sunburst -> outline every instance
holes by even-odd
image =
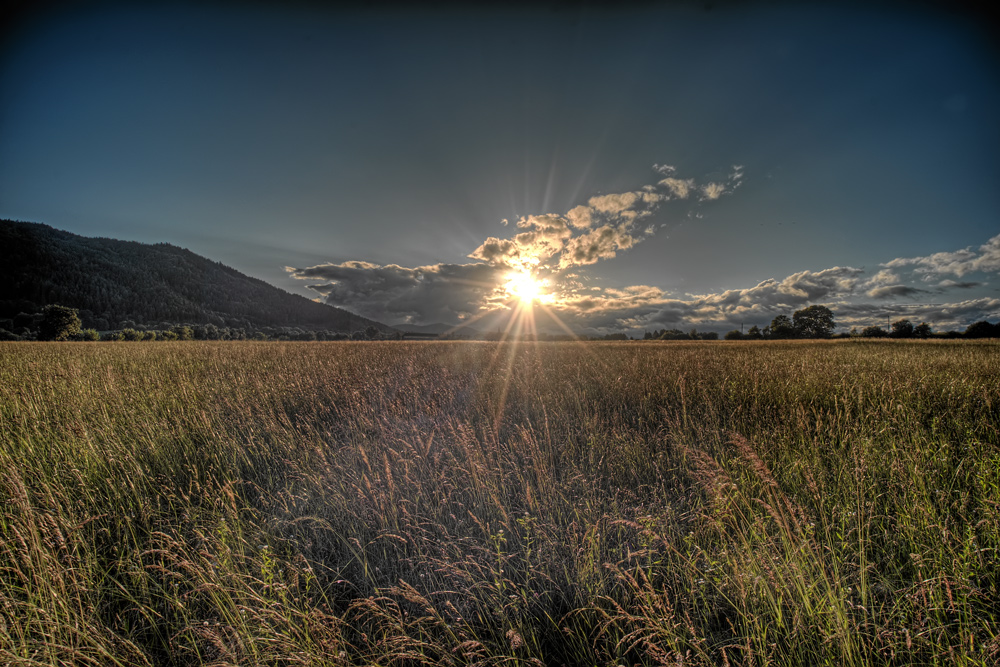
[[[551,303],[555,296],[546,292],[548,281],[535,278],[530,272],[517,272],[510,274],[504,288],[508,295],[519,300],[522,306],[530,306],[533,302],[546,303]]]

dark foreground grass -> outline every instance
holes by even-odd
[[[995,665],[1000,659],[1000,504],[1000,347],[995,343],[686,343],[509,345],[448,343],[326,343],[0,344],[0,663],[14,665],[292,665],[657,665]]]

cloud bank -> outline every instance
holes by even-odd
[[[563,214],[528,215],[517,219],[512,237],[488,237],[468,255],[474,262],[463,264],[439,264],[409,268],[393,264],[384,266],[358,260],[287,269],[294,278],[316,281],[308,287],[318,293],[325,302],[386,323],[462,323],[485,313],[510,307],[510,298],[504,288],[513,273],[529,273],[540,280],[548,280],[559,298],[570,297],[575,285],[570,275],[573,270],[616,257],[619,253],[631,249],[655,233],[655,226],[640,227],[664,202],[689,200],[694,208],[703,200],[715,200],[736,190],[742,177],[741,167],[734,167],[732,176],[723,183],[711,182],[699,185],[694,179],[666,179],[630,192],[597,195]],[[673,173],[673,167],[657,167],[658,171],[665,169]]]
[[[700,217],[693,209],[732,194],[743,182],[743,166],[735,165],[726,177],[702,180],[680,177],[672,165],[654,165],[657,181],[628,192],[596,195],[562,214],[527,215],[516,220],[510,235],[487,238],[468,255],[471,262],[410,267],[351,261],[288,269],[293,277],[314,282],[308,286],[327,303],[388,324],[466,323],[491,314],[509,312],[513,305],[508,286],[513,275],[528,275],[546,282],[551,293],[545,311],[579,333],[602,333],[610,331],[696,327],[720,331],[751,325],[766,326],[774,317],[817,303],[833,308],[840,328],[884,323],[887,317],[925,321],[939,328],[962,327],[975,320],[1000,318],[1000,298],[983,297],[943,303],[943,296],[958,290],[983,289],[991,275],[1000,272],[1000,234],[978,247],[886,261],[871,275],[865,269],[846,266],[800,271],[779,279],[766,279],[751,287],[680,297],[648,284],[604,289],[589,284],[588,266],[614,259],[655,234],[657,212],[665,202],[684,202],[688,217]],[[957,280],[976,273],[978,280]]]

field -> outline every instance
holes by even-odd
[[[1000,659],[1000,349],[996,342],[841,341],[770,343],[209,343],[0,343],[0,664],[19,665],[907,665],[996,665]]]

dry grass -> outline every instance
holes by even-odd
[[[15,665],[115,664],[309,665],[677,665],[994,665],[1000,660],[998,548],[1000,544],[1000,346],[990,342],[666,343],[500,345],[485,343],[326,343],[0,344],[0,663]]]

